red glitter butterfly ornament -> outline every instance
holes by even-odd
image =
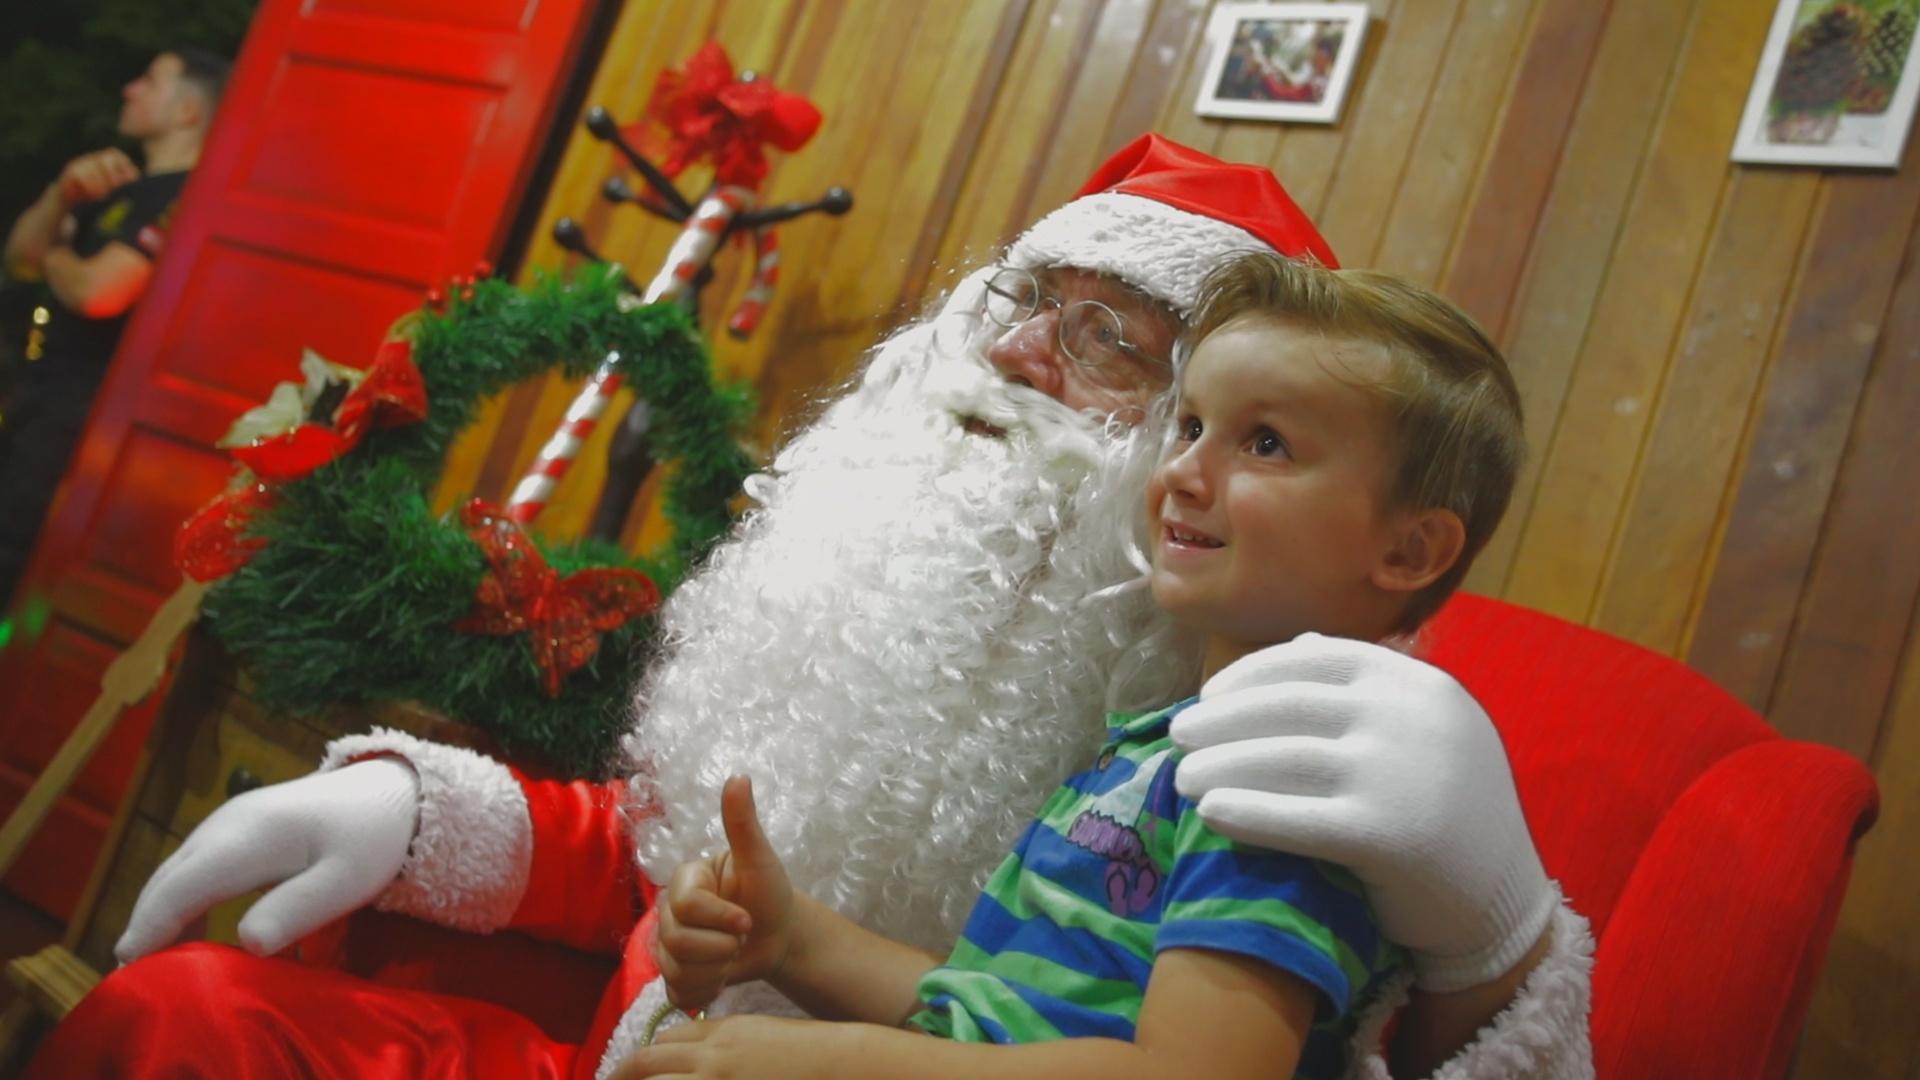
[[[558,698],[563,680],[591,660],[598,651],[601,634],[658,609],[661,594],[651,578],[637,570],[615,567],[589,568],[564,577],[548,565],[523,529],[499,508],[476,498],[461,508],[461,521],[484,551],[490,568],[478,585],[471,611],[453,625],[458,632],[502,635],[526,632],[548,696]]]

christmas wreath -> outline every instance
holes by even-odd
[[[566,284],[546,278],[523,290],[497,280],[468,281],[400,324],[375,363],[341,400],[342,383],[306,402],[296,430],[249,444],[298,461],[282,474],[235,449],[251,472],[199,517],[229,541],[205,601],[202,618],[251,675],[257,700],[270,711],[313,713],[338,704],[412,701],[486,731],[510,754],[530,755],[564,773],[597,778],[607,771],[635,672],[651,650],[654,606],[731,526],[730,502],[752,465],[736,438],[752,411],[745,390],[713,381],[704,347],[684,308],[670,303],[635,308],[609,273],[596,269]],[[476,503],[443,518],[432,513],[427,495],[451,442],[488,395],[556,367],[577,378],[591,373],[609,353],[619,353],[614,371],[651,405],[655,453],[672,471],[663,500],[673,539],[663,549],[635,559],[604,543],[537,545],[496,510]]]

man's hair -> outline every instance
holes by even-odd
[[[1400,460],[1389,495],[1392,505],[1405,509],[1447,509],[1459,517],[1466,530],[1460,558],[1438,580],[1411,596],[1393,631],[1410,634],[1432,615],[1456,589],[1504,515],[1525,456],[1521,399],[1504,357],[1475,321],[1448,299],[1404,279],[1372,270],[1335,270],[1266,252],[1250,252],[1231,259],[1207,277],[1187,340],[1192,346],[1233,320],[1250,317],[1382,344],[1392,357],[1391,373],[1378,389],[1393,401]]]
[[[203,98],[209,114],[218,105],[231,70],[231,62],[214,53],[194,46],[180,46],[164,49],[165,53],[177,57],[182,63],[182,79],[193,87]]]

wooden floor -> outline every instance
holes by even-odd
[[[60,922],[37,908],[22,901],[6,890],[0,888],[0,964],[17,957],[34,953],[61,940],[64,928]],[[13,1080],[23,1068],[28,1055],[21,1054],[12,1062],[0,1062],[0,1080]],[[19,993],[10,981],[0,978],[0,1012],[11,1006]]]

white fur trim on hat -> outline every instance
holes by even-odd
[[[1230,254],[1251,251],[1272,251],[1271,247],[1242,228],[1150,199],[1118,192],[1100,192],[1074,200],[1042,218],[1014,242],[1006,259],[1011,264],[1031,268],[1069,266],[1115,276],[1173,306],[1183,317],[1193,312],[1204,276]]]
[[[1530,974],[1513,1001],[1477,1034],[1475,1040],[1436,1071],[1430,1080],[1591,1080],[1595,1076],[1589,1030],[1594,942],[1588,921],[1562,900],[1554,909],[1549,950]],[[1357,1076],[1365,1080],[1393,1080],[1379,1050],[1381,1033],[1389,1017],[1405,1002],[1408,979],[1404,977],[1363,1016],[1355,1038]]]
[[[505,766],[473,751],[425,741],[390,729],[376,728],[368,734],[343,737],[329,744],[319,769],[324,772],[373,756],[397,756],[412,766],[420,778],[420,823],[399,877],[377,900],[375,906],[470,932],[487,933],[507,925],[525,893],[532,863],[532,819],[523,789]]]

